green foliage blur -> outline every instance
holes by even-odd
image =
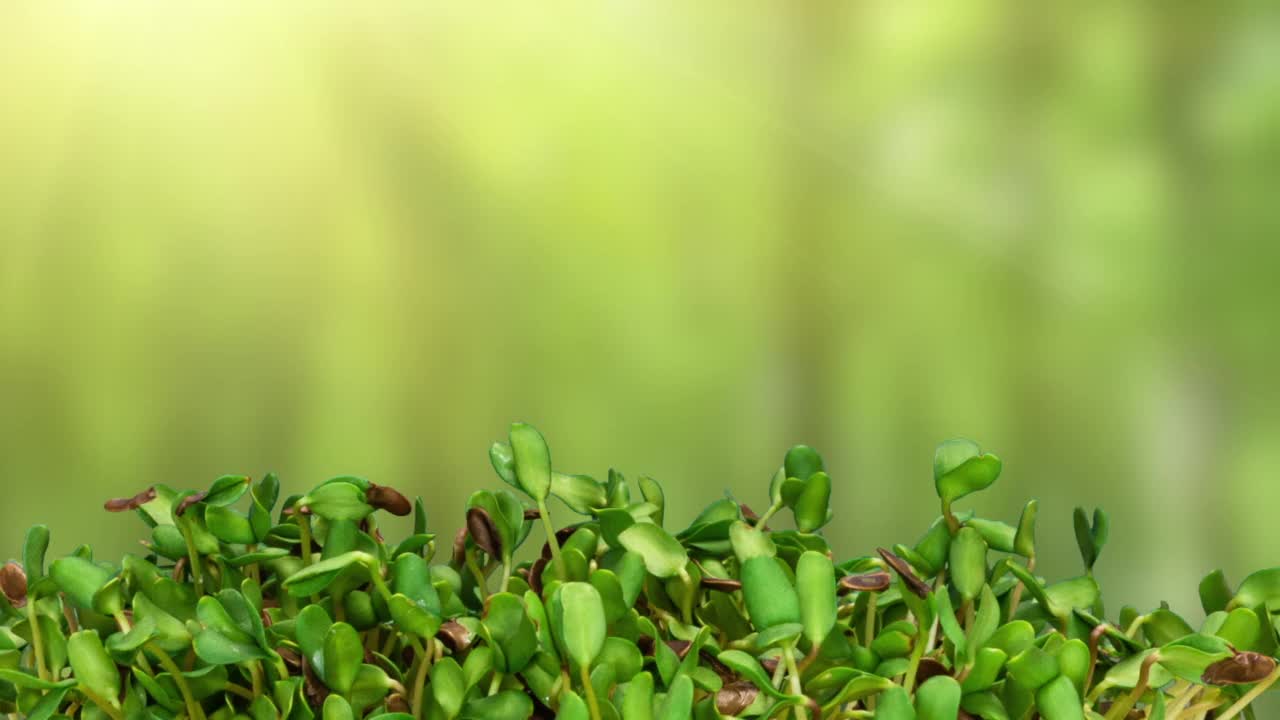
[[[1039,497],[1044,538],[1069,538],[1074,505],[1109,509],[1113,540],[1095,572],[1110,597],[1196,608],[1195,581],[1218,566],[1236,583],[1247,569],[1280,564],[1280,383],[1276,383],[1280,202],[1280,16],[1268,3],[1022,3],[1018,2],[562,3],[111,3],[5,2],[0,12],[0,557],[16,554],[28,524],[49,523],[56,554],[88,541],[109,558],[133,546],[135,528],[101,512],[101,502],[157,482],[199,487],[221,474],[278,472],[293,487],[352,472],[426,496],[433,516],[453,524],[472,489],[498,486],[485,453],[514,417],[538,424],[556,450],[555,467],[604,478],[609,466],[662,479],[675,526],[724,490],[759,506],[784,449],[800,441],[821,449],[835,483],[831,540],[844,557],[914,537],[937,513],[928,460],[939,439],[970,436],[1005,460],[1002,483],[976,500],[986,515],[1015,522],[1023,498]],[[1076,548],[1067,543],[1041,551],[1046,575],[1075,574]]]

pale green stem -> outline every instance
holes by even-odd
[[[803,696],[803,689],[801,683],[800,672],[796,664],[794,656],[795,652],[795,641],[783,645],[782,652],[787,671],[792,695]],[[793,705],[795,720],[807,720],[804,709],[798,705]]]
[[[544,499],[538,499],[537,505],[547,538],[547,543],[551,550],[558,577],[562,582],[567,580],[567,569],[561,554],[559,544],[556,538],[555,529],[551,521],[548,508]]]
[[[487,579],[483,571],[478,564],[472,552],[467,550],[464,557],[464,562],[474,579],[483,601],[488,596]]]
[[[305,565],[311,565],[313,560],[312,545],[312,537],[309,516],[299,510],[296,514],[298,522],[300,534],[300,542],[301,556]]]
[[[780,511],[783,506],[780,502],[771,505],[754,523],[753,527],[758,528],[762,528],[766,526],[767,521],[773,517],[776,513]]]
[[[43,637],[39,627],[35,606],[36,598],[28,598],[26,609],[32,638],[32,647],[37,669],[38,677],[42,680],[49,680],[48,671],[45,666],[43,642]]]
[[[190,528],[189,521],[185,518],[180,518],[178,522],[188,550],[188,559],[190,566],[190,573],[196,588],[197,597],[204,595],[204,580],[203,565]]]
[[[510,569],[511,563],[511,559],[509,555],[503,558],[502,563],[502,577],[499,592],[503,593],[507,592],[511,573]]]
[[[586,698],[591,720],[601,720],[601,714],[593,685],[592,685],[588,668],[585,664],[580,667],[580,676]]]
[[[1023,592],[1023,584],[1020,579],[1014,586],[1009,604],[1008,620],[1012,620],[1020,602],[1021,596]],[[1036,558],[1033,556],[1028,558],[1026,566],[1028,573],[1034,573],[1036,565]]]
[[[425,685],[429,670],[432,664],[431,659],[433,650],[432,646],[433,640],[427,637],[425,648],[415,641],[414,645],[417,652],[419,664],[414,682],[414,692],[412,702],[412,713],[415,719],[421,720],[423,707],[426,691]]]
[[[869,648],[874,638],[876,623],[876,619],[877,603],[878,597],[876,592],[870,591],[868,595],[868,600],[866,613],[864,637],[864,646]]]
[[[171,676],[182,695],[188,711],[188,716],[193,720],[205,720],[205,714],[199,702],[195,699],[181,670],[173,660],[169,654],[153,642],[147,644],[147,648],[154,654],[160,664]]]
[[[1148,687],[1151,666],[1159,660],[1159,652],[1152,652],[1142,663],[1137,683],[1130,693],[1115,701],[1105,716],[1104,720],[1118,720],[1124,718],[1146,691]]]

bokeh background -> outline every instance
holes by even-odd
[[[134,547],[138,524],[100,511],[101,500],[157,482],[202,487],[219,474],[278,472],[293,489],[352,472],[426,496],[435,531],[452,534],[469,491],[498,485],[485,452],[515,418],[536,423],[548,436],[558,468],[604,477],[610,466],[666,482],[672,523],[683,523],[725,489],[758,506],[787,446],[804,441],[823,450],[837,483],[832,541],[844,557],[915,538],[937,512],[929,471],[936,441],[966,434],[1005,458],[1005,477],[967,505],[1012,522],[1026,497],[1039,497],[1046,574],[1079,572],[1069,516],[1074,505],[1107,507],[1114,530],[1097,572],[1114,605],[1171,602],[1197,616],[1195,581],[1217,566],[1237,582],[1249,568],[1280,564],[1280,335],[1280,24],[1275,3],[960,2],[596,3],[110,3],[88,0],[0,5],[0,555],[17,555],[26,525],[49,523],[58,553],[89,541],[109,555]]]

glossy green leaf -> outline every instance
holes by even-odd
[[[971,670],[962,683],[964,693],[980,692],[989,688],[997,681],[1000,672],[1005,666],[1008,656],[1003,650],[993,647],[983,647],[976,652]]]
[[[654,681],[649,672],[641,672],[634,676],[627,685],[623,698],[620,710],[622,720],[653,720],[653,713],[652,706],[654,694]]]
[[[1058,675],[1059,671],[1057,659],[1051,654],[1038,647],[1030,647],[1007,661],[1006,666],[1008,674],[1016,680],[1024,687],[1031,690],[1035,690]]]
[[[1221,569],[1217,569],[1205,576],[1199,583],[1198,591],[1202,607],[1206,614],[1219,611],[1225,610],[1232,599],[1232,592]]]
[[[679,674],[669,688],[655,715],[654,720],[690,720],[692,713],[692,707],[694,692],[694,688],[691,678],[685,674]]]
[[[589,515],[594,511],[607,505],[608,498],[604,486],[589,475],[570,475],[552,471],[551,477],[550,494],[560,499],[572,510],[580,514]]]
[[[972,527],[964,526],[956,533],[950,545],[949,558],[949,569],[951,583],[965,601],[971,601],[975,599],[985,583],[987,574],[986,559],[988,546],[980,533]]]
[[[81,630],[71,635],[67,641],[68,657],[78,686],[114,708],[120,708],[119,698],[121,689],[119,672],[105,649],[97,632],[93,630]]]
[[[23,566],[27,579],[28,587],[35,586],[44,575],[45,557],[50,539],[50,531],[46,525],[34,525],[26,532],[23,548]]]
[[[797,529],[801,532],[814,532],[826,524],[830,517],[830,499],[832,488],[831,480],[825,472],[817,472],[807,479],[803,488],[792,504]]]
[[[801,621],[805,628],[805,637],[815,646],[821,644],[836,623],[836,581],[833,562],[830,557],[825,554],[813,551],[807,551],[800,556],[796,571],[796,586],[801,608]]]
[[[875,720],[916,720],[917,716],[910,695],[905,688],[898,686],[893,686],[880,695],[874,716]]]
[[[1276,606],[1280,605],[1280,567],[1258,570],[1246,577],[1241,583],[1226,609],[1233,609],[1237,607],[1250,607],[1254,608],[1269,604]]]
[[[76,678],[59,681],[44,680],[33,674],[10,668],[0,668],[0,681],[5,681],[11,683],[18,688],[44,690],[74,687],[77,683]]]
[[[308,565],[285,579],[283,585],[290,594],[296,597],[305,597],[321,592],[337,579],[341,573],[349,567],[361,566],[369,567],[373,560],[371,556],[361,551],[353,551]]]
[[[935,451],[934,466],[935,490],[946,506],[962,497],[990,486],[999,476],[1002,465],[1000,459],[993,454],[983,453],[976,443],[963,439],[953,439],[941,443]]]
[[[741,580],[743,584],[743,594],[749,617],[757,630],[765,630],[778,625],[800,622],[799,597],[789,578],[775,559],[767,556],[757,556],[749,559],[741,566]]]
[[[355,716],[350,704],[342,696],[335,694],[331,694],[325,698],[322,708],[322,716],[323,720],[354,720]]]
[[[349,694],[363,660],[364,652],[360,636],[350,624],[343,622],[335,622],[329,629],[325,637],[323,647],[323,677],[326,685],[335,692],[344,696]]]
[[[783,467],[786,477],[796,478],[802,481],[808,480],[813,474],[824,470],[824,463],[820,454],[814,448],[804,445],[796,445],[789,449],[785,455]]]
[[[513,673],[522,671],[538,650],[538,639],[536,630],[525,609],[525,605],[518,596],[510,593],[499,593],[489,596],[484,624],[493,642],[501,651],[497,659],[498,669],[503,672]]]
[[[623,531],[617,536],[621,547],[640,556],[643,560],[648,573],[660,578],[667,578],[675,576],[680,573],[688,562],[688,556],[684,547],[673,537],[659,526],[649,523],[636,523]]]
[[[651,516],[652,520],[659,526],[663,526],[665,506],[665,495],[660,485],[649,476],[640,476],[637,480],[637,484],[645,501],[653,505],[655,509]]]
[[[964,525],[978,531],[990,549],[1010,553],[1014,552],[1014,543],[1017,529],[1003,522],[974,517],[964,522]]]
[[[560,704],[556,716],[556,720],[590,720],[590,716],[589,711],[585,702],[579,695],[571,690],[568,690],[561,695],[560,700]]]
[[[983,720],[1011,720],[1009,714],[1005,711],[1004,705],[994,693],[988,692],[981,692],[977,693],[967,693],[962,699],[961,706],[967,713]]]
[[[959,712],[962,693],[959,683],[953,678],[947,675],[938,675],[927,680],[917,688],[916,699],[917,716],[921,720],[955,720]]]
[[[209,531],[222,542],[236,544],[251,544],[257,541],[253,527],[248,517],[230,508],[219,506],[210,506],[205,512],[205,522]]]
[[[519,691],[503,691],[489,696],[468,701],[458,716],[464,720],[527,720],[532,714],[534,709],[532,701],[527,695]]]
[[[340,481],[322,484],[307,495],[297,500],[299,504],[310,509],[314,515],[330,520],[362,520],[374,510],[366,501],[365,491],[353,482]]]
[[[741,521],[736,521],[730,527],[729,536],[734,553],[739,562],[743,563],[755,557],[774,557],[776,553],[776,548],[772,540],[761,531]]]
[[[1037,501],[1033,499],[1027,502],[1022,511],[1014,540],[1014,552],[1026,558],[1036,557],[1036,539],[1035,535],[1038,510]]]
[[[551,460],[548,446],[542,434],[533,426],[522,423],[513,423],[508,431],[513,460],[513,467],[519,487],[536,501],[544,501],[550,492],[551,484]]]
[[[445,717],[451,719],[455,717],[460,711],[465,698],[467,687],[461,666],[451,657],[445,657],[433,664],[430,670],[431,686],[432,695],[444,713]]]
[[[49,574],[60,590],[70,598],[79,607],[85,609],[94,609],[94,595],[111,580],[113,574],[90,561],[73,555],[54,560],[49,569]]]
[[[1036,708],[1045,720],[1084,720],[1081,700],[1077,693],[1076,688],[1067,676],[1060,676],[1040,687],[1036,694]]]
[[[249,488],[250,478],[242,475],[225,475],[216,479],[201,502],[208,506],[220,507],[230,505],[238,501]]]
[[[752,656],[740,650],[733,649],[720,652],[717,656],[718,661],[754,685],[763,692],[776,699],[782,699],[790,696],[777,690],[773,685],[770,678],[758,661]]]
[[[569,656],[577,665],[589,667],[601,650],[607,633],[607,629],[602,601],[598,591],[588,583],[578,582],[569,582],[560,587],[559,602],[563,614],[556,620],[560,638]]]

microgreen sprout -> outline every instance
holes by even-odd
[[[842,501],[822,456],[807,445],[791,448],[761,494],[759,515],[731,495],[715,499],[684,529],[666,527],[666,496],[658,481],[610,470],[605,481],[553,468],[547,442],[537,428],[517,422],[488,455],[504,487],[479,488],[469,497],[439,560],[424,501],[358,477],[337,477],[282,500],[278,478],[228,475],[199,490],[156,484],[104,504],[108,512],[136,514],[147,528],[142,550],[113,563],[86,546],[46,563],[50,531],[40,524],[28,531],[21,558],[0,565],[0,712],[26,717],[125,720],[527,720],[722,720],[726,718],[817,720],[1027,720],[1185,720],[1253,717],[1252,703],[1280,679],[1280,568],[1258,571],[1233,588],[1220,570],[1207,575],[1198,587],[1206,619],[1197,627],[1165,606],[1143,614],[1126,606],[1109,619],[1093,570],[1110,533],[1107,513],[1076,508],[1073,527],[1082,562],[1080,575],[1051,583],[1036,574],[1038,505],[1032,500],[1014,524],[956,507],[999,479],[1002,461],[967,439],[940,444],[932,467],[940,514],[913,542],[901,537],[865,555],[839,559],[822,533]],[[381,514],[413,517],[410,536],[391,542],[378,525]],[[552,509],[578,516],[560,525]]]

